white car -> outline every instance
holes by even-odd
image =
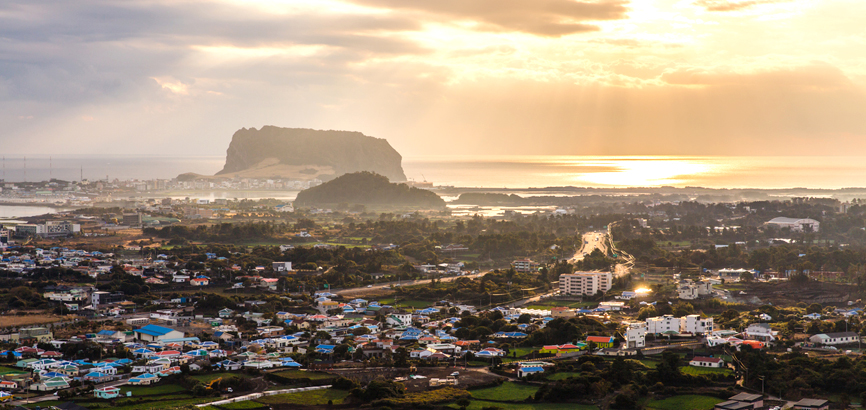
[[[458,376],[459,376],[459,372],[454,372],[449,375],[455,377]]]
[[[372,288],[372,285],[367,285],[367,288]]]

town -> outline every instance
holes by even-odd
[[[10,406],[76,408],[120,407],[295,408],[299,406],[512,408],[529,403],[538,409],[675,408],[737,409],[748,408],[841,408],[861,401],[859,366],[866,365],[861,356],[864,269],[861,205],[821,199],[725,204],[678,202],[622,203],[601,214],[596,206],[482,218],[419,210],[388,214],[351,206],[324,212],[271,200],[210,201],[156,199],[122,208],[85,208],[3,223],[0,240],[3,299],[0,399]],[[826,368],[829,376],[809,376],[804,369]]]

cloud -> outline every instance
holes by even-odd
[[[704,8],[708,11],[719,12],[739,11],[761,5],[768,4],[772,4],[793,1],[791,0],[696,0],[694,4]]]
[[[356,4],[393,10],[409,10],[438,16],[438,20],[449,19],[476,22],[478,30],[501,32],[505,31],[520,32],[541,36],[556,37],[578,33],[596,31],[600,28],[590,22],[627,19],[627,0],[582,1],[570,0],[470,0],[348,0]]]

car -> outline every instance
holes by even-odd
[[[367,288],[372,288],[372,285],[367,285]]]
[[[455,377],[458,376],[459,376],[459,372],[454,372],[449,375]]]

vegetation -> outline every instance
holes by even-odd
[[[307,207],[317,206],[324,207],[340,204],[358,204],[366,206],[381,205],[395,206],[400,207],[405,206],[432,209],[445,209],[445,202],[435,192],[412,187],[405,184],[390,183],[386,177],[367,171],[345,174],[321,185],[304,190],[299,193],[295,202],[296,206]]]

